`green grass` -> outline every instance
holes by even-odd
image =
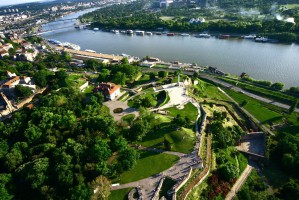
[[[287,8],[288,9],[293,9],[299,7],[299,4],[288,4],[284,5],[281,5]]]
[[[130,191],[133,188],[124,188],[126,189],[115,190],[111,191],[111,193],[108,199],[111,200],[127,200],[128,198],[128,196],[127,196]]]
[[[169,68],[169,65],[157,64],[153,67],[156,68]]]
[[[168,123],[167,123],[157,130],[152,132],[148,134],[143,138],[142,142],[138,142],[138,145],[139,144],[146,147],[153,147],[162,149],[166,150],[164,144],[164,138],[166,138],[171,144],[171,151],[179,152],[184,153],[188,153],[192,152],[195,142],[196,139],[195,134],[191,129],[188,129],[183,127],[179,130],[177,130]]]
[[[83,75],[79,74],[72,74],[68,76],[65,80],[65,81],[68,86],[79,87],[85,83],[86,81],[83,77]]]
[[[143,179],[159,173],[169,168],[175,163],[179,160],[178,156],[162,153],[157,153],[146,151],[140,151],[140,158],[137,160],[137,164],[134,169],[125,172],[121,174],[118,180],[114,180],[113,182],[116,182],[122,184],[131,182]]]
[[[169,115],[173,117],[175,117],[179,114],[183,117],[188,117],[193,121],[195,121],[197,117],[198,113],[198,111],[196,107],[191,103],[187,103],[184,107],[183,109],[179,109],[175,107],[167,108],[168,109],[165,109],[169,111]]]
[[[168,103],[164,101],[168,100],[167,99],[167,95],[169,99],[167,92],[166,95],[159,95],[163,92],[165,92],[166,91],[154,92],[153,88],[149,88],[145,90],[141,93],[141,94],[134,97],[128,101],[128,105],[129,107],[133,107],[137,108],[140,107],[140,100],[144,99],[145,97],[149,97],[151,99],[151,103],[152,107],[158,106],[159,103]]]
[[[148,74],[144,74],[144,75],[140,77],[137,81],[134,82],[134,85],[135,87],[139,85],[145,84],[151,82],[150,77]]]
[[[166,134],[165,139],[171,143],[171,151],[186,153],[191,153],[195,144],[196,137],[194,132],[190,129],[184,128],[183,127],[179,130],[170,132],[171,133]]]
[[[266,107],[265,108],[265,104],[244,94],[240,93],[230,90],[226,90],[227,94],[228,94],[236,101],[240,104],[244,101],[247,100],[248,102],[248,104],[244,106],[245,109],[253,115],[260,121],[264,124],[268,124],[279,121],[282,119],[282,115],[278,112],[272,110]]]
[[[268,89],[264,87],[256,85],[256,84],[248,82],[246,82],[234,79],[227,77],[217,77],[220,79],[224,81],[232,84],[235,85],[237,84],[237,86],[243,89],[258,95],[274,100],[284,103],[290,104],[295,101],[296,98],[289,95],[283,93],[279,91],[275,91],[270,88]]]
[[[93,85],[89,85],[84,91],[85,94],[91,94],[93,92],[94,86]]]
[[[174,17],[170,16],[161,16],[160,19],[164,21],[168,21],[174,19]]]
[[[124,116],[121,118],[123,121],[129,122],[127,123],[131,124],[135,118],[135,114],[129,114]]]
[[[159,120],[160,123],[171,122],[172,119],[168,116],[159,114],[155,114],[155,118],[158,120]]]
[[[207,98],[211,99],[218,100],[230,101],[228,97],[218,90],[217,86],[206,81],[201,79],[197,79],[199,83],[196,85],[193,86],[198,89],[200,93],[200,94],[195,95],[201,98]]]
[[[164,91],[166,92],[166,96],[164,100],[159,106],[160,107],[164,106],[166,104],[170,101],[170,97],[169,96],[168,91]]]

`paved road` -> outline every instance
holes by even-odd
[[[229,193],[227,195],[225,199],[226,200],[232,200],[233,198],[241,188],[242,186],[243,185],[250,174],[252,170],[253,167],[251,165],[247,165],[247,166],[241,175],[233,186]]]
[[[231,89],[235,91],[240,92],[255,99],[271,104],[282,108],[289,109],[290,107],[289,105],[278,102],[262,97],[249,92],[245,91],[240,88],[226,82],[210,76],[206,74],[200,74],[200,77],[210,80],[223,86]],[[294,111],[298,113],[299,113],[299,109],[298,108]]]

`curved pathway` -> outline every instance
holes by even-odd
[[[179,181],[188,174],[190,167],[197,167],[202,166],[202,161],[198,154],[198,150],[200,146],[200,140],[201,136],[200,136],[198,124],[198,120],[201,114],[200,111],[200,107],[198,103],[194,100],[185,94],[185,87],[178,87],[181,92],[183,92],[181,96],[186,100],[182,102],[181,101],[181,105],[191,102],[198,110],[198,115],[195,124],[195,131],[197,139],[195,144],[194,149],[190,154],[185,154],[177,152],[165,151],[158,149],[153,148],[139,147],[140,148],[146,150],[166,153],[169,154],[176,155],[180,158],[178,162],[168,169],[160,173],[144,179],[116,186],[112,186],[110,190],[116,190],[131,187],[141,187],[143,196],[141,197],[146,200],[152,198],[155,193],[155,190],[158,184],[162,177],[166,176],[170,177],[175,180]],[[169,105],[173,106],[175,102],[171,102]],[[173,88],[173,86],[169,86],[169,88]]]

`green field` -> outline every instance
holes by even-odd
[[[155,92],[154,92],[153,88],[148,88],[150,89],[145,90],[139,95],[134,96],[133,98],[128,101],[128,105],[129,107],[133,107],[137,108],[144,104],[141,103],[143,99],[147,98],[151,100],[150,101],[151,107],[159,106],[159,105],[163,104],[163,105],[169,101],[169,97],[166,91],[166,94],[167,95],[160,95],[164,92],[165,94],[165,91]]]
[[[179,109],[175,107],[167,108],[168,109],[165,109],[169,111],[169,115],[173,117],[175,117],[179,114],[183,117],[188,117],[193,121],[195,121],[197,117],[198,113],[198,111],[196,107],[191,103],[187,103],[184,107],[183,109]]]
[[[268,89],[261,86],[254,85],[252,82],[252,84],[248,82],[241,81],[227,77],[217,77],[220,79],[233,85],[236,85],[241,88],[248,91],[261,96],[274,100],[284,103],[291,104],[296,98],[292,96],[285,94],[279,91],[276,91],[272,89]]]
[[[184,153],[188,153],[192,152],[195,142],[196,139],[195,134],[191,129],[188,129],[183,127],[178,130],[168,124],[166,124],[157,130],[153,132],[148,134],[144,137],[142,142],[138,142],[138,145],[139,144],[146,147],[153,147],[166,150],[164,144],[164,139],[166,139],[171,145],[171,151],[179,152]]]
[[[166,140],[171,143],[171,151],[186,153],[191,153],[195,144],[196,136],[194,132],[190,129],[184,128],[183,127],[179,130],[175,131],[173,131],[165,135]]]
[[[207,98],[217,100],[221,100],[230,101],[229,98],[217,89],[217,86],[214,85],[206,81],[201,79],[196,79],[200,82],[196,85],[194,85],[194,88],[197,88],[201,94],[195,95],[201,98]]]
[[[248,102],[248,104],[244,106],[244,108],[257,118],[260,121],[264,124],[267,124],[281,120],[282,116],[281,114],[268,108],[264,106],[264,104],[257,100],[247,96],[247,95],[230,90],[226,90],[227,94],[228,94],[236,101],[240,104],[244,101],[247,100]]]
[[[134,169],[122,173],[118,179],[113,180],[114,183],[118,183],[122,184],[131,182],[143,179],[159,173],[169,168],[175,163],[179,160],[178,156],[162,153],[157,153],[146,151],[140,151],[140,157],[137,161],[137,164]]]
[[[83,75],[79,74],[72,74],[68,76],[65,81],[67,82],[65,83],[69,86],[78,87],[78,88],[82,85],[87,81],[84,77],[83,79]]]
[[[89,85],[84,91],[85,94],[91,94],[93,92],[94,86],[93,85]]]
[[[128,198],[128,196],[127,196],[130,191],[133,188],[124,188],[126,189],[115,190],[111,191],[111,193],[108,199],[111,200],[127,200]]]

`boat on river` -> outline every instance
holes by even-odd
[[[181,36],[186,37],[191,35],[187,33],[182,33]]]
[[[195,37],[200,38],[210,38],[211,36],[211,35],[204,33],[196,35],[195,36]]]
[[[175,36],[175,34],[173,33],[167,33],[167,36]]]
[[[268,42],[268,38],[264,37],[257,37],[259,38],[255,38],[255,42]]]
[[[248,35],[243,37],[245,39],[255,39],[256,37],[256,35]]]

